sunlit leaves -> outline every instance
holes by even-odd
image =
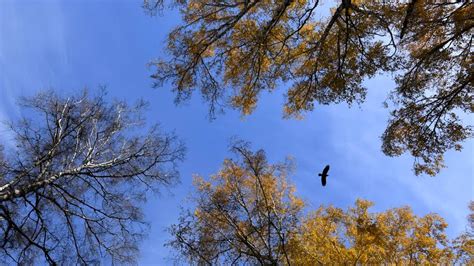
[[[272,91],[279,85],[286,87],[283,115],[287,117],[300,117],[320,104],[345,103],[363,103],[367,90],[361,82],[380,73],[393,73],[396,77],[397,86],[391,95],[392,116],[383,138],[383,151],[390,156],[396,156],[409,151],[416,159],[414,169],[416,174],[424,173],[435,175],[443,166],[443,154],[450,149],[459,150],[463,141],[472,136],[472,130],[469,124],[458,116],[461,112],[472,113],[474,109],[473,98],[472,37],[474,5],[468,1],[464,3],[437,3],[421,0],[408,2],[366,1],[345,0],[331,4],[305,0],[293,1],[245,1],[191,0],[185,2],[175,1],[181,8],[183,23],[169,34],[168,50],[171,56],[169,60],[160,60],[150,63],[156,67],[156,72],[153,76],[158,87],[165,81],[171,81],[179,102],[189,97],[194,90],[199,89],[202,95],[210,104],[211,115],[219,108],[227,105],[240,110],[244,116],[253,112],[263,91]]]
[[[314,210],[310,210],[303,200],[296,195],[294,186],[288,185],[287,174],[290,169],[288,164],[279,164],[273,165],[267,162],[264,151],[250,152],[246,146],[239,145],[232,147],[237,153],[237,159],[226,159],[220,171],[209,179],[195,177],[195,193],[192,198],[197,203],[194,209],[183,212],[178,223],[171,227],[172,238],[169,245],[176,249],[179,255],[193,262],[204,264],[291,264],[298,265],[341,264],[363,265],[370,264],[393,264],[399,265],[472,263],[474,241],[472,229],[462,234],[452,242],[448,240],[445,231],[448,225],[440,215],[432,213],[422,216],[415,215],[409,206],[394,208],[379,212],[370,211],[374,203],[368,200],[358,199],[353,206],[344,209],[333,206],[321,206]],[[474,204],[470,204],[471,214],[469,221],[472,227]]]
[[[201,263],[236,263],[243,262],[263,264],[275,264],[281,261],[288,261],[287,247],[290,237],[296,233],[298,219],[304,206],[303,201],[294,195],[294,188],[286,182],[286,175],[291,169],[289,164],[272,165],[267,163],[265,155],[262,150],[255,153],[250,151],[243,145],[238,144],[232,148],[240,158],[236,160],[228,159],[224,161],[222,169],[208,181],[200,177],[195,177],[194,181],[197,191],[193,198],[197,205],[193,212],[189,211],[182,214],[180,222],[171,228],[174,239],[169,243],[191,261]]]

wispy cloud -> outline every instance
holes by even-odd
[[[3,39],[0,43],[0,121],[12,121],[19,117],[20,111],[16,103],[19,96],[30,94],[42,88],[49,88],[60,73],[67,62],[67,53],[65,39],[64,19],[58,2],[24,2],[20,4],[8,0],[3,2],[0,11],[0,35]],[[0,127],[1,141],[8,146],[12,137],[2,123]],[[55,66],[64,66],[61,70]]]

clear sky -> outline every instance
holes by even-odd
[[[178,219],[179,207],[190,204],[186,197],[191,190],[192,174],[207,175],[217,172],[224,158],[230,156],[228,149],[229,139],[234,136],[252,142],[253,147],[265,149],[271,163],[281,161],[287,156],[293,156],[297,168],[291,179],[296,186],[298,195],[306,200],[311,209],[325,203],[347,208],[359,197],[376,202],[375,211],[409,204],[419,216],[436,211],[449,222],[448,234],[453,237],[465,229],[468,201],[473,200],[474,182],[474,141],[465,142],[463,152],[448,152],[446,156],[447,167],[436,177],[414,176],[412,169],[413,158],[406,156],[391,158],[382,155],[380,138],[390,113],[381,106],[394,83],[387,77],[379,77],[366,81],[369,96],[364,104],[350,108],[346,105],[318,106],[302,120],[282,120],[283,88],[262,96],[255,114],[244,118],[230,109],[211,123],[207,117],[207,107],[197,93],[186,105],[175,106],[169,84],[157,89],[152,89],[151,70],[147,66],[148,61],[163,55],[167,32],[180,21],[175,11],[151,18],[142,11],[140,0],[106,0],[24,1],[2,0],[0,4],[0,120],[16,119],[21,113],[15,104],[17,96],[32,94],[42,89],[52,89],[67,93],[87,87],[94,91],[100,85],[107,85],[110,97],[133,102],[141,97],[151,103],[147,116],[151,124],[159,121],[164,131],[174,131],[186,144],[188,150],[185,162],[180,165],[181,183],[151,198],[145,207],[147,219],[151,224],[150,237],[141,244],[140,264],[169,264],[170,250],[163,246],[169,236],[164,229]],[[321,187],[317,174],[327,164],[332,165],[327,187]],[[0,142],[8,142],[8,134],[3,127],[0,131]],[[473,125],[473,116],[465,120]]]

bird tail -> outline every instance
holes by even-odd
[[[318,176],[322,176],[321,172],[320,174],[319,172]]]

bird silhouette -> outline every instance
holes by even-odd
[[[317,175],[321,176],[321,180],[322,186],[325,186],[326,184],[326,179],[328,175],[328,170],[329,172],[330,166],[328,165],[326,165],[322,172],[323,173],[321,173]]]

